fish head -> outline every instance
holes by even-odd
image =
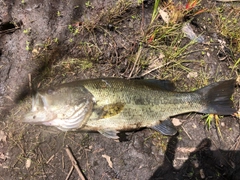
[[[32,98],[32,108],[30,112],[25,115],[23,122],[35,124],[41,124],[49,126],[54,126],[64,131],[71,130],[79,128],[85,124],[87,120],[91,113],[93,105],[93,95],[82,86],[60,86],[55,88],[50,88],[46,90],[38,91]]]

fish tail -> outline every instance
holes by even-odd
[[[232,79],[232,80],[221,81],[216,83],[211,84],[198,90],[197,89],[197,93],[201,94],[202,98],[203,96],[203,101],[205,105],[205,107],[202,113],[214,114],[223,115],[231,115],[235,113],[236,111],[232,99],[232,95],[234,91],[234,88],[236,80]]]

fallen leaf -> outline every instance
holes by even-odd
[[[192,126],[195,130],[197,127],[195,123],[194,122]]]
[[[162,9],[159,9],[159,12],[164,22],[168,24],[170,20],[170,18],[167,12]]]
[[[172,118],[172,122],[174,126],[178,126],[182,125],[182,121],[181,123],[180,119],[176,118]]]
[[[110,158],[110,156],[104,154],[104,155],[101,156],[106,159],[110,168],[113,168],[113,166],[112,162]]]
[[[34,54],[38,54],[40,52],[36,49],[33,49],[32,52]]]
[[[7,137],[3,131],[1,129],[0,134],[0,141],[5,142],[6,142],[6,137]]]
[[[0,152],[0,159],[4,160],[4,161],[9,157],[4,154],[5,153]]]
[[[26,161],[25,165],[26,169],[30,168],[31,164],[31,159],[29,157]]]
[[[197,78],[198,76],[198,72],[189,72],[187,76],[187,78]]]
[[[239,74],[236,80],[237,84],[240,85],[240,76]],[[239,59],[240,61],[240,58]]]
[[[194,32],[192,28],[189,23],[185,23],[182,28],[182,31],[189,39],[194,40],[199,43],[203,43],[204,41],[204,37],[200,35],[201,36],[197,36]]]

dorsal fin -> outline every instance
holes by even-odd
[[[175,89],[175,87],[174,83],[170,82],[172,81],[166,80],[161,80],[149,79],[145,79],[143,80],[146,84],[147,85],[154,88],[155,86],[155,88],[159,88],[163,90],[172,91],[176,90]]]

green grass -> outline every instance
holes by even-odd
[[[158,11],[159,3],[162,1],[160,0],[155,0],[154,7],[153,6],[153,11],[151,21],[150,25],[151,24],[156,20],[156,19],[159,13]]]
[[[60,66],[60,69],[63,69],[61,70],[67,72],[69,71],[73,71],[78,69],[83,70],[89,69],[93,67],[93,63],[90,61],[86,59],[68,58],[70,59],[67,59],[63,61],[62,61],[57,65],[55,66]]]
[[[240,53],[240,7],[232,5],[230,7],[224,4],[222,7],[218,7],[214,9],[213,10],[214,14],[215,12],[217,17],[218,17],[216,23],[217,28],[221,34],[230,40],[230,46],[231,50],[235,53]]]

